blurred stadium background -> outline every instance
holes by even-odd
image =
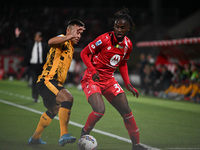
[[[130,33],[128,36],[133,41],[134,49],[128,62],[131,82],[142,89],[144,94],[149,92],[142,85],[155,85],[155,81],[161,76],[157,74],[155,79],[149,83],[148,78],[148,67],[144,68],[146,64],[154,66],[157,72],[161,72],[160,66],[165,65],[175,78],[170,77],[170,82],[177,80],[177,73],[179,69],[184,70],[184,64],[190,64],[189,68],[196,67],[196,72],[199,72],[200,52],[200,46],[199,41],[192,44],[184,43],[165,46],[138,46],[137,44],[142,41],[154,41],[180,39],[195,37],[194,38],[200,37],[200,10],[196,2],[190,2],[189,0],[176,2],[172,1],[150,0],[136,0],[132,1],[124,0],[104,0],[94,1],[88,0],[76,2],[63,0],[53,1],[54,0],[46,1],[42,0],[28,1],[4,1],[4,4],[0,6],[0,59],[0,77],[4,79],[8,78],[25,79],[27,80],[27,73],[26,68],[22,67],[21,63],[23,60],[26,49],[16,44],[16,39],[14,31],[17,27],[21,30],[20,41],[26,43],[31,40],[33,40],[34,35],[37,31],[41,31],[43,34],[43,41],[47,42],[49,38],[65,32],[67,23],[70,19],[77,18],[83,21],[86,25],[87,30],[85,32],[80,42],[76,47],[76,50],[74,55],[75,65],[72,66],[71,71],[75,78],[67,81],[73,81],[73,85],[79,83],[84,70],[79,55],[80,51],[91,41],[101,34],[112,30],[112,25],[108,25],[108,18],[112,17],[114,12],[124,7],[128,8],[136,26],[134,33]],[[124,84],[119,74],[116,71],[116,79],[122,84]],[[190,74],[192,74],[192,69],[190,69]],[[186,78],[190,81],[190,76]],[[179,81],[184,79],[178,79]]]
[[[0,68],[5,70],[5,76],[14,73],[15,75],[19,68],[18,64],[13,65],[14,68],[8,64],[3,64],[10,62],[1,62],[4,60],[3,56],[13,56],[19,56],[23,57],[25,50],[15,45],[15,38],[14,31],[16,27],[19,27],[22,33],[20,38],[24,42],[26,42],[33,39],[34,33],[40,30],[43,34],[44,41],[47,41],[48,39],[61,33],[65,33],[66,23],[73,18],[78,18],[85,22],[87,30],[84,34],[83,38],[76,48],[80,52],[82,48],[99,35],[105,32],[112,30],[112,26],[108,24],[108,18],[112,17],[113,13],[124,6],[129,8],[131,15],[135,21],[136,27],[134,34],[128,35],[134,44],[134,51],[131,56],[134,58],[129,60],[130,72],[138,74],[139,70],[137,64],[139,63],[140,53],[151,54],[156,61],[160,49],[153,47],[148,48],[144,47],[140,48],[135,46],[136,43],[140,41],[148,41],[192,37],[198,37],[200,33],[200,22],[198,18],[200,14],[198,4],[193,3],[191,4],[189,0],[176,2],[172,1],[148,0],[136,0],[132,1],[124,0],[110,0],[108,1],[104,0],[94,1],[88,0],[76,2],[63,0],[53,1],[54,0],[46,1],[41,1],[37,0],[33,1],[15,1],[5,1],[0,10],[0,46],[1,64]],[[182,48],[193,49],[199,45],[195,44],[196,45],[187,45]]]
[[[141,130],[142,141],[149,145],[163,149],[167,147],[174,147],[186,149],[199,149],[199,110],[198,106],[185,101],[191,101],[195,103],[199,103],[200,84],[200,23],[200,9],[198,1],[146,0],[90,0],[78,1],[58,0],[10,1],[3,0],[0,9],[0,99],[32,108],[40,111],[45,109],[42,105],[33,104],[31,98],[31,90],[26,88],[26,81],[30,85],[30,79],[27,69],[21,65],[27,48],[20,47],[16,42],[15,31],[17,27],[21,30],[20,39],[24,44],[34,39],[34,35],[37,31],[41,31],[43,35],[43,41],[47,42],[50,38],[59,34],[65,34],[66,26],[69,20],[75,18],[82,20],[86,25],[86,29],[80,42],[75,48],[74,59],[74,63],[71,69],[71,73],[66,82],[68,89],[70,85],[79,86],[80,80],[85,69],[79,55],[82,49],[91,41],[101,34],[110,31],[113,27],[108,22],[108,18],[111,18],[116,11],[124,7],[128,8],[136,26],[134,33],[130,33],[128,36],[132,41],[134,46],[128,63],[131,82],[139,89],[141,95],[148,95],[140,97],[142,101],[138,102],[129,93],[128,98]],[[10,106],[0,103],[1,110],[0,117],[1,121],[0,131],[4,134],[0,134],[0,143],[5,150],[8,145],[13,145],[18,144],[19,149],[28,149],[25,145],[26,140],[33,131],[25,126],[21,126],[21,122],[16,121],[19,133],[16,134],[15,141],[10,142],[11,137],[8,133],[14,129],[10,124],[9,118],[17,119],[12,114],[18,112],[17,108],[13,109],[13,113],[9,113],[11,110]],[[72,86],[72,92],[75,96],[76,102],[81,104],[88,108],[80,117],[79,112],[82,108],[77,104],[75,108],[73,120],[83,125],[89,111],[89,105],[80,99],[85,95]],[[104,123],[110,121],[108,116],[96,128],[128,138],[123,124],[118,125],[119,116],[114,112],[112,117],[115,124],[110,128],[105,128]],[[117,140],[111,143],[109,138],[105,136],[106,141],[100,141],[100,149],[105,149],[116,145],[116,148],[122,146]],[[57,150],[55,142],[57,133],[53,132],[49,134],[56,136],[51,139]],[[118,71],[115,76],[123,86],[123,82]],[[21,120],[25,122],[26,115],[23,111]],[[79,131],[74,127],[75,136],[79,136]],[[107,103],[108,111],[114,111]],[[34,113],[35,117],[33,122],[37,122],[38,117]],[[168,99],[178,100],[183,100],[183,102],[172,101]],[[21,130],[24,130],[24,136],[21,136]],[[58,123],[52,127],[58,128]],[[180,87],[186,88],[182,92]],[[96,138],[101,136],[95,133]],[[20,141],[24,141],[19,147]],[[176,91],[173,93],[171,87]],[[165,118],[170,118],[170,122]],[[7,111],[8,116],[4,115]],[[165,102],[161,100],[167,99]]]

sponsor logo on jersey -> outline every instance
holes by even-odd
[[[115,55],[110,59],[110,63],[113,67],[114,66],[118,64],[120,60],[120,56],[116,54],[117,55]]]
[[[90,46],[94,49],[95,49],[95,45],[93,44]]]
[[[103,43],[101,42],[103,41],[99,40],[94,44],[97,46],[101,45]]]
[[[96,85],[92,85],[91,88],[96,91],[97,90],[97,86]]]
[[[115,47],[121,49],[123,49],[123,46],[116,44]]]
[[[111,46],[107,47],[107,50],[110,50],[111,48]]]

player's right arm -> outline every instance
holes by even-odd
[[[68,31],[66,35],[58,36],[52,38],[48,41],[48,45],[51,47],[57,47],[69,40],[70,40],[77,37],[79,32],[79,30],[85,30],[85,28],[83,27],[77,27],[79,28],[74,28]]]
[[[91,61],[90,56],[92,54],[89,48],[89,46],[87,46],[81,51],[81,55],[80,55],[82,60],[86,66],[89,70],[91,74],[93,81],[98,82],[99,80],[99,73],[98,72],[93,65]]]
[[[102,35],[98,37],[93,41],[86,46],[82,51],[80,55],[82,60],[86,66],[89,70],[91,74],[92,78],[93,81],[98,82],[100,78],[99,79],[99,74],[98,72],[93,65],[90,58],[90,55],[97,54],[100,50],[101,49],[103,44],[102,43],[102,36],[104,35]]]
[[[50,39],[49,38],[48,45],[51,47],[57,47],[69,40],[75,37],[72,35],[63,35],[61,36],[57,36]]]

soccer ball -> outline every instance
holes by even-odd
[[[97,148],[97,141],[93,136],[89,135],[84,135],[79,139],[78,144],[78,146],[79,150],[96,150]]]

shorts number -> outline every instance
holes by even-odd
[[[114,84],[114,87],[119,90],[115,91],[117,92],[120,92],[121,88],[118,84]]]

